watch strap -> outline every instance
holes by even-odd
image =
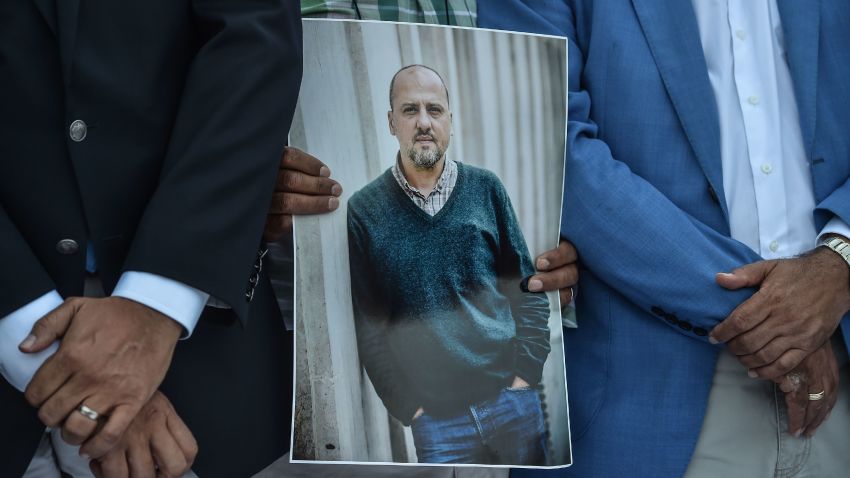
[[[836,237],[831,237],[823,242],[821,245],[827,247],[835,252],[840,255],[850,267],[850,243],[840,238]]]

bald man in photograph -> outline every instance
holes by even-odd
[[[524,465],[545,465],[547,440],[539,393],[536,389],[549,351],[549,302],[543,293],[525,293],[519,284],[536,272],[506,191],[494,173],[446,157],[453,128],[448,89],[438,72],[424,65],[408,65],[397,72],[390,83],[389,129],[400,145],[395,164],[353,196],[348,204],[349,249],[355,321],[360,359],[388,412],[412,429],[419,462]]]

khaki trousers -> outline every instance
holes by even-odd
[[[847,352],[839,333],[833,339],[833,349],[839,365],[839,397],[831,414],[811,438],[796,438],[788,433],[786,408],[783,393],[771,382],[748,377],[746,368],[739,363],[733,354],[725,350],[720,354],[709,397],[706,414],[695,451],[685,478],[707,478],[711,477],[740,478],[823,478],[847,476],[850,472],[850,366],[847,359]]]

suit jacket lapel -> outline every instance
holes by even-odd
[[[56,35],[57,33],[57,23],[56,0],[33,0],[36,6],[45,20],[51,31]]]
[[[796,0],[776,0],[782,23],[786,53],[798,108],[803,139],[808,159],[812,161],[814,139],[816,128],[816,109],[820,22],[820,0],[811,0],[803,2]]]
[[[80,0],[41,0],[44,1],[56,2],[57,31],[60,51],[60,58],[62,63],[64,76],[67,82],[70,77],[71,68],[73,61],[74,47],[77,35]]]
[[[690,1],[682,0],[632,0],[639,21],[670,98],[689,141],[708,181],[715,191],[724,214],[728,221],[728,213],[723,190],[722,167],[720,156],[720,142],[719,121],[714,94],[710,82],[695,15]]]

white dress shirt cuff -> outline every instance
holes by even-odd
[[[818,236],[818,244],[824,242],[824,236],[830,234],[838,234],[846,238],[850,239],[850,227],[844,221],[837,217],[833,217],[824,227],[820,232]]]
[[[29,334],[36,321],[62,304],[63,300],[56,290],[42,296],[10,314],[0,320],[0,372],[9,383],[20,391],[24,391],[36,372],[47,359],[56,352],[59,342],[55,342],[46,349],[40,352],[32,354],[24,353],[19,350],[18,346]]]
[[[209,298],[209,294],[177,281],[150,273],[134,271],[123,272],[111,296],[126,298],[143,304],[165,315],[179,323],[185,329],[181,339],[188,338],[192,333]]]

